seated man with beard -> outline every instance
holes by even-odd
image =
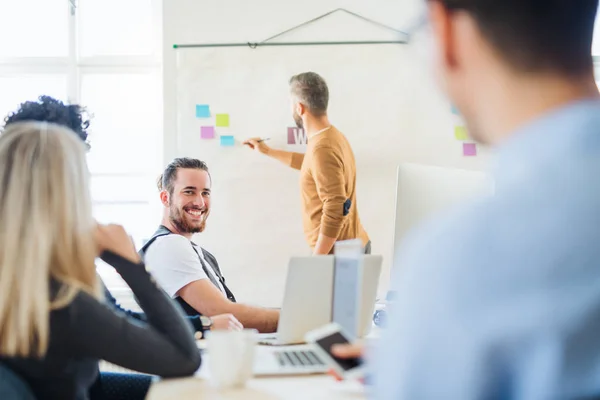
[[[233,314],[244,327],[256,329],[261,332],[276,332],[280,311],[236,303],[235,297],[226,284],[215,257],[192,241],[193,234],[204,230],[210,210],[211,178],[206,164],[200,160],[189,158],[177,158],[168,165],[161,177],[159,184],[161,202],[164,206],[161,226],[140,251],[148,269],[167,293],[178,301],[188,315],[202,314],[210,317],[219,314]]]

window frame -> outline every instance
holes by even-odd
[[[66,87],[67,101],[72,104],[81,104],[82,92],[82,77],[86,74],[151,74],[157,79],[159,108],[163,105],[162,62],[162,14],[163,0],[148,0],[152,8],[153,26],[153,49],[152,54],[145,56],[110,55],[82,56],[82,32],[83,18],[78,9],[81,2],[97,0],[63,0],[65,6],[64,11],[68,17],[68,52],[66,57],[14,57],[0,56],[0,75],[47,74],[60,74],[66,76],[67,88]],[[162,164],[163,134],[157,135],[159,150],[158,159],[148,166],[148,170],[141,173],[134,173],[127,171],[112,174],[91,172],[91,178],[113,176],[117,178],[130,177],[148,178],[155,170],[159,170]],[[134,200],[93,200],[93,206],[112,205],[124,205],[138,204],[142,206],[151,206],[151,198],[146,201]],[[162,132],[163,122],[163,114],[158,112],[156,125]],[[11,110],[2,110],[3,115]]]

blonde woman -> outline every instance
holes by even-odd
[[[0,136],[0,275],[0,361],[22,377],[39,399],[89,399],[89,389],[98,374],[98,360],[103,359],[115,364],[142,372],[167,377],[191,375],[199,368],[200,360],[190,326],[182,317],[181,312],[155,283],[147,272],[126,232],[119,226],[98,226],[92,217],[84,144],[69,129],[43,122],[12,123]],[[116,269],[132,289],[146,315],[146,322],[136,321],[104,304],[94,262],[99,255]]]

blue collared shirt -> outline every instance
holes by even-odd
[[[570,104],[546,114],[516,131],[499,149],[492,174],[495,182],[495,195],[460,207],[419,227],[405,243],[400,253],[393,288],[398,291],[398,299],[374,356],[373,396],[378,399],[422,400],[517,399],[521,400],[575,399],[600,394],[600,101],[589,100]]]

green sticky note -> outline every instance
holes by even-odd
[[[229,127],[229,114],[216,114],[216,126],[219,127]]]
[[[455,138],[460,141],[463,141],[468,140],[469,137],[467,132],[466,128],[461,126],[457,126],[456,128],[455,126]]]

